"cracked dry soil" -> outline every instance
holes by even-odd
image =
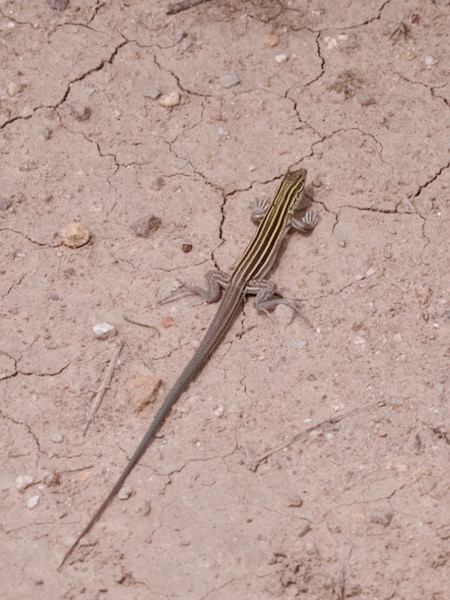
[[[0,251],[1,255],[0,388],[1,430],[0,591],[2,599],[203,599],[447,599],[450,587],[450,420],[449,397],[450,272],[449,268],[450,8],[447,0],[247,1],[215,0],[168,17],[169,2],[71,0],[65,10],[55,11],[46,1],[0,0]],[[301,298],[310,327],[300,318],[289,324],[257,314],[249,301],[218,351],[180,401],[124,489],[61,573],[55,571],[65,551],[105,496],[146,429],[161,399],[196,347],[217,308],[192,297],[159,306],[179,278],[200,284],[209,268],[231,269],[252,233],[248,204],[271,195],[284,171],[300,166],[309,169],[308,193],[323,218],[311,237],[292,235],[271,277],[288,296]],[[105,375],[115,342],[93,339],[92,325],[105,321],[115,325],[124,348],[104,400],[84,438],[82,432],[92,397]],[[131,380],[152,374],[164,382],[156,400],[138,412],[129,393]],[[62,246],[59,231],[78,220],[92,232],[89,243],[76,249]],[[162,224],[147,237],[137,237],[131,225],[152,213]],[[175,107],[163,106],[166,94],[179,93]],[[123,315],[156,328],[142,328],[124,320]],[[223,75],[234,75],[232,87],[223,86]]]

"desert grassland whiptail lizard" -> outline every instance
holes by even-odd
[[[299,207],[302,200],[307,174],[305,168],[288,173],[284,176],[271,202],[255,202],[252,207],[252,219],[259,224],[253,237],[231,275],[227,275],[219,271],[208,272],[206,276],[207,290],[189,285],[184,288],[190,292],[198,294],[208,303],[221,301],[215,316],[193,356],[169,392],[140,443],[122,473],[106,498],[65,555],[57,570],[59,570],[73,553],[82,539],[92,528],[118,493],[126,480],[143,455],[173,406],[188,386],[198,375],[227,332],[241,308],[247,295],[255,295],[254,304],[259,311],[267,312],[279,304],[286,304],[298,311],[300,301],[285,299],[277,291],[276,285],[264,278],[273,266],[284,238],[291,228],[304,232],[311,231],[319,221],[319,217],[312,211],[308,211],[301,217],[299,213]]]

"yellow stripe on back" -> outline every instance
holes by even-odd
[[[264,274],[265,270],[270,263],[282,240],[290,217],[297,208],[301,201],[306,179],[306,170],[301,169],[285,175],[278,188],[264,218],[259,225],[252,239],[231,276],[231,282],[236,284],[245,283]]]

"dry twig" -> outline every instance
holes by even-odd
[[[109,386],[116,366],[122,349],[124,345],[124,341],[119,341],[114,348],[113,354],[110,361],[103,380],[92,401],[89,413],[84,426],[83,435],[85,435],[87,430],[95,415],[102,401],[104,395]]]
[[[176,14],[183,11],[209,1],[210,0],[183,0],[179,2],[170,6],[166,14],[169,15]]]
[[[251,471],[256,471],[261,462],[262,462],[272,455],[277,453],[297,442],[303,438],[308,436],[310,433],[327,425],[333,425],[341,421],[341,420],[358,411],[360,409],[355,409],[345,413],[325,420],[295,435],[288,441],[279,446],[276,447],[269,450],[252,460],[250,467]]]

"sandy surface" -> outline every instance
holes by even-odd
[[[0,0],[0,298],[0,372],[1,442],[0,550],[2,599],[105,599],[263,600],[272,598],[445,600],[450,586],[450,419],[449,396],[450,324],[450,117],[449,2],[445,0],[248,1],[219,0],[167,17],[168,1],[71,0],[66,10],[53,10],[46,1]],[[299,317],[286,326],[280,313],[271,320],[257,313],[250,300],[214,357],[182,398],[125,488],[61,573],[55,570],[70,544],[103,499],[145,431],[159,403],[195,349],[217,308],[193,297],[161,305],[179,279],[200,284],[209,268],[232,269],[254,229],[247,206],[254,199],[271,197],[283,172],[301,166],[308,169],[308,195],[323,219],[309,238],[292,233],[272,278],[288,296],[301,298],[310,327]],[[101,407],[84,437],[83,424],[119,340],[125,344]],[[92,235],[88,244],[75,249],[63,245],[60,231],[71,222],[82,223]],[[139,397],[143,378],[150,375],[163,382],[155,400],[142,408]],[[103,321],[115,325],[118,336],[104,341],[94,338],[92,326]],[[161,225],[142,238],[133,225],[152,214]],[[174,92],[181,95],[173,107],[163,106]],[[142,328],[124,320],[124,315],[154,328]]]

